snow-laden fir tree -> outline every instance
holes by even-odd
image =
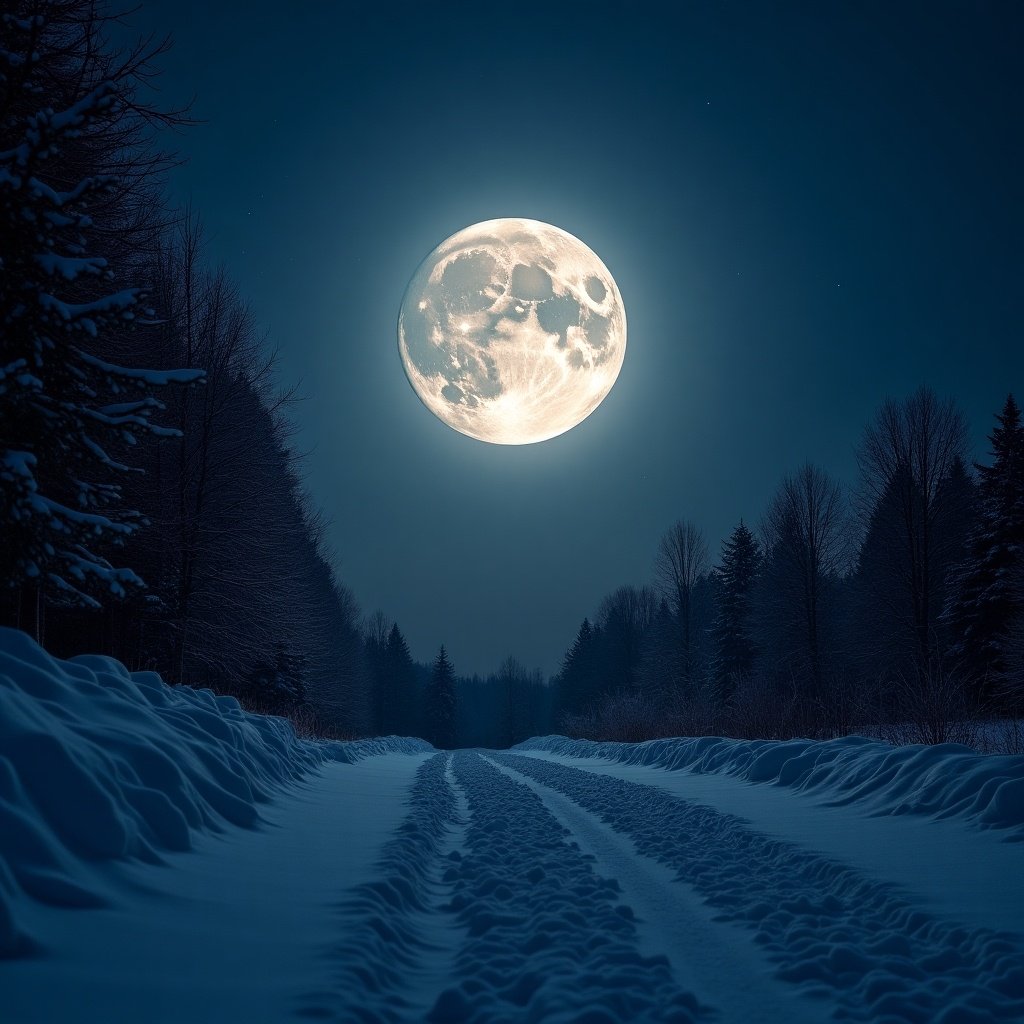
[[[948,616],[956,641],[955,653],[961,655],[980,682],[979,695],[984,702],[992,698],[1007,686],[1005,644],[1021,610],[1022,595],[1015,583],[1020,566],[1024,563],[1024,426],[1021,421],[1021,411],[1013,396],[1009,394],[990,437],[992,465],[975,465],[979,476],[977,516],[967,544],[968,554],[955,579],[954,596]]]
[[[137,125],[144,112],[134,93],[144,62],[139,54],[120,65],[104,57],[99,30],[104,21],[94,4],[77,0],[5,4],[0,49],[0,520],[0,575],[6,587],[25,587],[73,603],[96,607],[102,595],[122,596],[143,582],[130,568],[115,568],[103,553],[135,531],[143,521],[139,512],[123,507],[118,476],[131,471],[124,457],[142,434],[170,436],[176,432],[152,423],[152,414],[163,407],[152,391],[171,383],[191,383],[203,377],[198,370],[153,371],[123,367],[108,357],[117,350],[116,338],[139,316],[141,293],[97,247],[100,238],[115,251],[119,230],[130,217],[140,184],[157,167],[151,155],[138,148]]]

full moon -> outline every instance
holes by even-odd
[[[555,226],[535,220],[504,218],[478,223],[457,232],[432,251],[413,276],[402,301],[398,329],[399,350],[410,383],[427,408],[450,427],[479,440],[497,444],[519,445],[544,441],[570,430],[593,412],[615,384],[623,362],[626,340],[625,311],[616,283],[599,257],[578,238]]]

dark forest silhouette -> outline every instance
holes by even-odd
[[[206,264],[198,215],[168,208],[163,178],[175,160],[155,144],[161,128],[187,125],[187,112],[158,110],[145,101],[163,45],[116,53],[104,39],[110,23],[84,0],[60,0],[9,21],[0,98],[0,226],[2,236],[0,394],[0,621],[28,630],[58,656],[97,650],[178,681],[235,694],[252,708],[291,716],[300,727],[325,735],[420,734],[440,745],[504,746],[545,731],[632,740],[664,735],[825,736],[889,725],[889,735],[924,742],[966,739],[980,717],[1021,715],[1024,698],[1024,429],[1012,396],[998,413],[987,464],[971,465],[964,414],[928,389],[882,404],[858,446],[860,478],[850,494],[820,466],[804,465],[787,474],[754,528],[741,519],[714,559],[697,524],[684,519],[669,527],[656,554],[652,584],[615,589],[582,624],[553,681],[509,658],[489,677],[459,678],[443,646],[431,668],[414,663],[400,627],[378,612],[363,621],[355,599],[336,576],[321,514],[304,490],[288,417],[292,393],[278,385],[273,356],[226,271]]]
[[[185,113],[156,110],[145,102],[164,45],[146,45],[117,54],[105,40],[113,22],[85,0],[61,0],[43,5],[28,4],[4,26],[7,61],[0,87],[0,231],[4,240],[0,296],[2,399],[0,403],[0,516],[4,525],[2,621],[23,627],[59,655],[95,650],[111,653],[133,668],[155,668],[169,678],[238,694],[253,706],[278,711],[315,708],[322,725],[347,734],[367,731],[370,698],[355,601],[335,577],[323,539],[323,520],[301,488],[299,460],[289,446],[288,393],[279,391],[272,356],[225,270],[205,265],[198,217],[168,208],[163,178],[175,159],[156,147],[158,129],[187,124]]]
[[[923,387],[904,401],[886,401],[865,430],[858,451],[860,479],[851,496],[822,469],[808,464],[783,479],[754,534],[742,520],[723,544],[717,565],[710,567],[702,534],[692,523],[679,522],[666,534],[657,557],[657,587],[622,587],[604,600],[594,624],[585,619],[559,676],[563,730],[575,735],[622,739],[667,735],[722,734],[751,737],[824,736],[881,728],[888,737],[923,742],[974,741],[977,722],[986,717],[1020,715],[1024,698],[1024,427],[1014,397],[1008,397],[991,436],[991,463],[969,470],[966,421],[955,405]]]

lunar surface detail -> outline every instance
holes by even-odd
[[[609,271],[594,252],[574,236],[554,226],[534,220],[506,218],[477,223],[458,232],[434,249],[417,270],[405,293],[399,317],[398,336],[400,354],[410,383],[427,408],[445,423],[469,437],[496,444],[527,444],[547,440],[573,428],[597,408],[617,380],[625,354],[626,322],[621,295]]]

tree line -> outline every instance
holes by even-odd
[[[538,669],[528,670],[512,655],[505,658],[497,670],[486,675],[459,676],[443,644],[431,666],[414,663],[400,628],[378,610],[366,621],[364,642],[372,695],[372,731],[378,735],[417,735],[441,747],[506,747],[530,737],[551,731],[554,722],[556,689]]]
[[[585,618],[557,676],[559,725],[570,734],[626,739],[678,734],[723,734],[754,737],[829,736],[864,728],[919,742],[970,741],[980,719],[1024,715],[1024,425],[1012,394],[997,414],[988,463],[969,464],[967,420],[956,404],[923,387],[902,401],[886,400],[864,432],[858,448],[859,481],[849,493],[821,467],[805,464],[783,478],[755,529],[740,519],[714,560],[702,531],[688,519],[675,522],[659,543],[652,584],[621,587],[602,601],[593,622]]]
[[[147,102],[166,42],[117,51],[107,38],[118,17],[90,0],[22,1],[7,11],[0,55],[0,483],[0,623],[24,629],[60,657],[90,650],[114,655],[131,669],[155,669],[168,679],[235,695],[254,710],[287,715],[312,732],[335,735],[420,734],[441,744],[509,745],[550,721],[550,686],[510,657],[490,678],[458,678],[443,646],[432,666],[415,665],[400,630],[379,612],[364,620],[353,596],[335,575],[323,517],[304,490],[288,412],[294,395],[278,383],[274,355],[225,268],[209,264],[199,215],[168,204],[165,176],[177,159],[157,146],[162,129],[187,127],[188,111],[162,109]]]
[[[89,0],[22,0],[6,7],[0,53],[0,519],[0,622],[28,630],[58,655],[94,649],[112,654],[132,668],[155,668],[171,680],[211,686],[275,713],[314,708],[324,727],[339,733],[364,733],[369,725],[370,687],[357,605],[333,571],[322,518],[301,485],[301,464],[290,442],[289,393],[279,388],[269,348],[225,269],[208,265],[198,216],[169,207],[164,180],[176,158],[156,145],[162,129],[186,126],[189,114],[149,105],[150,87],[167,44],[144,44],[119,52],[107,40],[116,17]]]
[[[156,669],[166,678],[235,695],[252,709],[287,715],[317,734],[356,735],[391,733],[423,735],[446,747],[460,742],[502,746],[536,732],[550,688],[510,658],[489,678],[459,679],[443,646],[433,666],[415,665],[399,628],[378,612],[364,621],[354,597],[335,575],[323,517],[303,488],[288,412],[294,395],[278,383],[273,352],[227,272],[206,259],[200,217],[167,203],[166,175],[177,159],[157,146],[162,130],[190,125],[188,112],[148,104],[166,42],[117,51],[107,39],[118,17],[91,0],[20,0],[6,10],[0,58],[0,513],[0,623],[25,629],[59,657],[89,650],[112,654],[132,669]]]

